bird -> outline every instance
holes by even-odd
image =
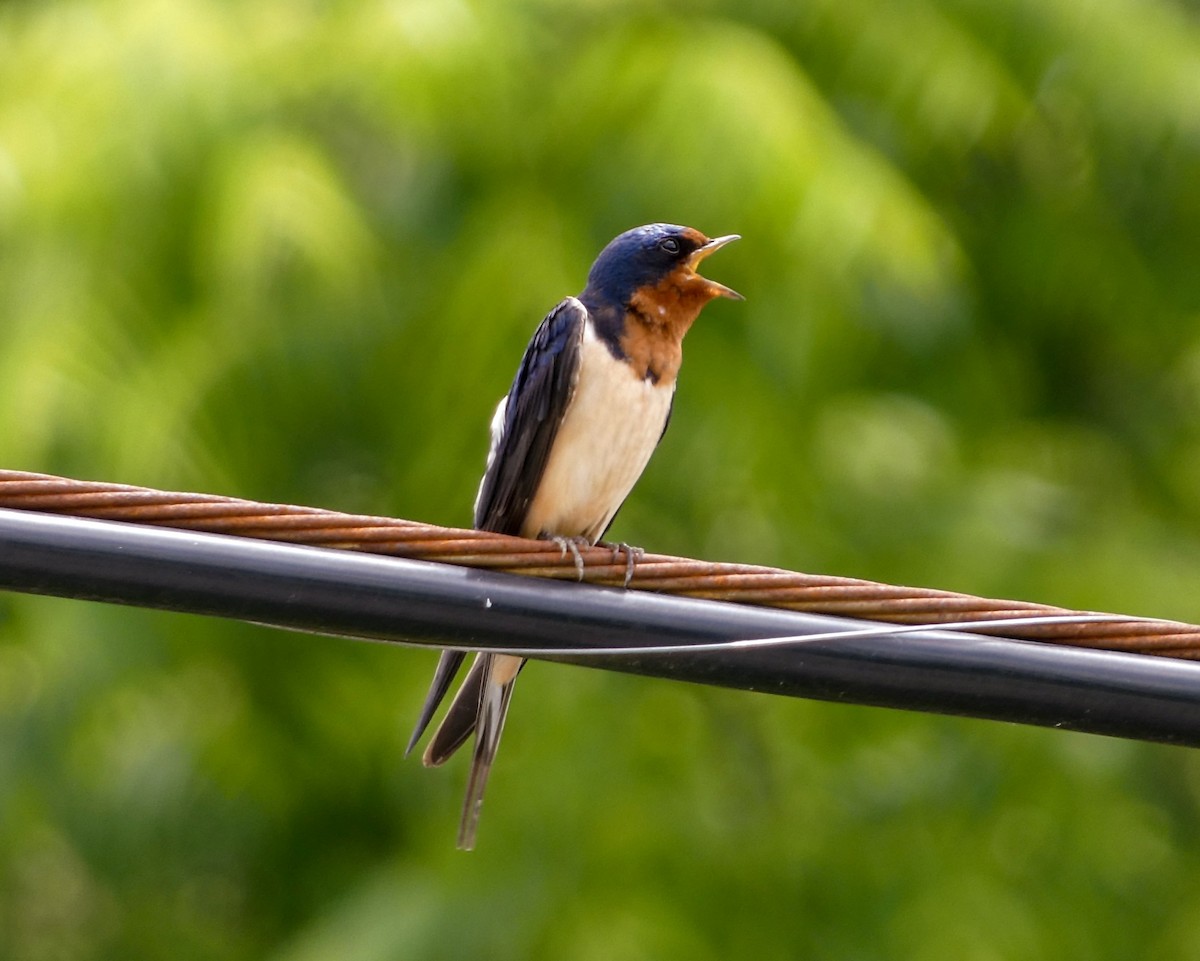
[[[555,541],[565,553],[570,549],[583,576],[578,546],[599,543],[657,447],[670,421],[684,337],[705,305],[717,297],[744,300],[741,294],[696,272],[700,262],[740,236],[732,234],[710,239],[695,228],[655,222],[627,230],[606,245],[591,266],[583,292],[565,298],[546,315],[531,338],[508,393],[499,401],[490,425],[490,447],[474,507],[475,529]],[[475,732],[475,745],[457,840],[459,849],[473,848],[484,791],[498,747],[515,680],[525,661],[514,655],[479,652],[422,756],[426,767],[442,764]],[[465,651],[443,651],[405,755],[417,745],[464,661]],[[613,549],[627,551],[627,583],[639,550],[622,544]]]

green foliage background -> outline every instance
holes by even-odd
[[[726,3],[385,0],[18,0],[0,5],[0,465],[465,525],[483,460],[486,423],[534,326],[618,230],[662,219],[745,236],[708,268],[748,297],[711,306],[691,334],[672,428],[612,534],[651,549],[1200,621],[1200,36],[1195,5],[1154,0],[742,0]],[[1195,957],[1200,937],[1200,763],[1191,752],[1036,729],[753,696],[539,664],[524,673],[473,855],[452,849],[465,768],[428,772],[399,756],[434,656],[205,620],[13,595],[0,597],[0,959],[65,959],[712,958],[1014,959]]]

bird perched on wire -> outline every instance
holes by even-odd
[[[473,511],[476,529],[554,541],[574,554],[582,575],[578,544],[593,545],[602,537],[651,457],[669,422],[684,337],[703,307],[715,297],[743,299],[736,291],[697,274],[700,261],[739,236],[710,239],[694,228],[658,223],[627,230],[608,244],[591,267],[586,287],[578,297],[567,297],[544,318],[528,345],[509,393],[500,401],[491,423],[491,447]],[[425,765],[441,765],[475,731],[475,747],[457,846],[472,848],[483,794],[500,737],[515,680],[524,662],[520,657],[480,652],[423,755]],[[406,753],[418,742],[464,659],[462,652],[444,651]],[[627,574],[631,572],[636,549],[621,544],[627,555]]]

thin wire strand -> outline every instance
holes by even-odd
[[[626,580],[625,555],[609,547],[580,548],[581,573],[570,554],[551,543],[479,531],[443,527],[400,519],[348,514],[302,506],[261,503],[209,494],[172,492],[16,471],[0,471],[0,507],[128,522],[387,555],[537,577],[619,586]],[[718,563],[647,553],[638,560],[628,588],[905,625],[921,630],[973,623],[972,632],[1078,646],[1200,660],[1200,626],[1157,619],[1094,614],[1028,602],[991,599],[941,590],[890,585],[853,578],[808,574],[744,564]],[[1037,618],[1018,624],[1015,617]]]
[[[530,658],[578,654],[590,657],[626,657],[632,654],[652,655],[796,647],[815,642],[843,641],[865,638],[893,637],[930,631],[941,631],[949,633],[969,632],[979,628],[1005,627],[1006,633],[1014,628],[1127,620],[1119,615],[1081,614],[1012,618],[999,623],[994,620],[957,622],[953,624],[927,624],[896,626],[882,625],[875,627],[838,630],[809,634],[740,639],[689,644],[631,645],[612,647],[544,647],[534,646],[512,647],[488,647],[488,653]],[[475,649],[455,646],[449,649],[467,652]]]

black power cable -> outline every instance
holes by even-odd
[[[226,617],[308,632],[426,646],[544,649],[544,659],[754,691],[1001,720],[1200,747],[1200,665],[1182,660],[1051,645],[933,629],[889,637],[887,626],[840,618],[523,577],[359,553],[23,511],[0,510],[0,589]],[[860,630],[877,626],[879,635],[804,641],[793,646],[640,653],[635,648]],[[587,648],[629,647],[627,655],[588,655]]]

